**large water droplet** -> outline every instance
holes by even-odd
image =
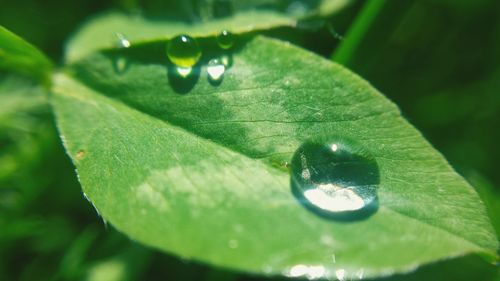
[[[234,42],[234,37],[232,33],[227,30],[223,30],[217,37],[217,42],[220,48],[221,47],[223,49],[229,49],[233,46]]]
[[[292,158],[292,187],[295,194],[307,207],[324,215],[330,215],[334,218],[357,218],[349,215],[363,215],[371,214],[377,207],[377,189],[380,181],[377,162],[365,148],[356,142],[345,139],[339,139],[326,142],[308,142],[299,147]]]
[[[213,82],[217,82],[221,80],[225,71],[225,65],[219,59],[215,58],[216,59],[211,59],[208,64],[207,69],[209,79]]]
[[[173,63],[179,67],[184,68],[191,68],[197,63],[201,56],[201,50],[196,40],[189,36],[185,35],[181,35],[173,38],[168,42],[166,52],[169,59]]]

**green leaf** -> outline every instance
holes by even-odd
[[[0,69],[18,72],[32,77],[43,83],[48,84],[52,65],[49,59],[46,58],[43,53],[38,50],[38,49],[2,26],[0,26]]]
[[[164,54],[164,41],[153,42],[125,50],[96,53],[76,63],[64,74],[57,76],[52,102],[66,149],[76,165],[83,190],[105,219],[133,239],[185,258],[191,258],[212,264],[246,271],[270,274],[287,274],[296,266],[304,265],[311,275],[319,272],[331,278],[340,270],[347,276],[374,277],[409,271],[422,264],[473,253],[494,259],[498,244],[482,203],[473,188],[448,165],[446,161],[401,115],[397,107],[362,79],[338,65],[284,42],[257,37],[240,43],[233,55],[233,64],[218,87],[208,82],[205,65],[192,78],[180,81],[173,78]],[[301,205],[291,192],[289,170],[282,163],[289,162],[296,149],[306,141],[327,139],[340,136],[358,141],[374,156],[380,170],[379,209],[365,220],[343,221],[325,219]],[[117,72],[114,66],[116,58],[127,61],[127,69]],[[211,57],[206,51],[202,65]]]
[[[73,62],[97,50],[117,47],[117,33],[123,34],[133,44],[140,44],[152,41],[166,40],[180,34],[188,34],[193,37],[211,37],[225,29],[237,34],[288,26],[292,27],[296,26],[298,18],[278,11],[262,10],[253,10],[241,11],[229,17],[221,18],[203,22],[194,23],[171,20],[161,20],[114,12],[104,13],[93,18],[80,29],[67,44],[66,61]],[[308,14],[308,16],[316,15],[325,16],[340,10],[353,0],[324,0],[314,12]]]
[[[215,20],[201,24],[193,24],[176,21],[166,21],[150,20],[137,16],[129,15],[118,13],[106,13],[95,17],[80,30],[72,39],[68,45],[66,56],[67,62],[73,62],[97,50],[116,47],[118,38],[116,36],[117,32],[123,34],[133,44],[138,44],[151,41],[152,40],[167,39],[180,34],[188,34],[194,37],[207,37],[216,35],[224,29],[230,30],[234,33],[242,33],[257,30],[261,30],[279,26],[294,26],[297,20],[278,13],[263,11],[251,11],[238,14],[230,18]]]

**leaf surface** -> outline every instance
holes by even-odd
[[[96,53],[77,62],[56,78],[52,102],[66,149],[76,165],[84,192],[105,219],[134,239],[185,258],[192,258],[220,266],[258,273],[335,277],[340,272],[349,277],[374,277],[412,270],[419,265],[475,252],[494,259],[498,244],[483,205],[472,187],[449,166],[444,158],[402,117],[397,107],[362,79],[340,66],[287,43],[256,36],[236,46],[232,63],[219,86],[208,81],[205,66],[212,53],[206,52],[193,78],[179,81],[172,77],[172,68],[168,67],[164,52],[165,41],[152,42],[124,50],[114,50]],[[326,219],[304,208],[291,192],[289,170],[284,163],[289,162],[296,149],[305,141],[330,139],[337,136],[356,140],[374,156],[380,169],[379,208],[373,215],[363,220],[345,221]],[[119,71],[115,68],[116,59],[126,60],[127,67]]]

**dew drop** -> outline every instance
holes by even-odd
[[[207,69],[209,79],[214,82],[220,81],[223,77],[223,75],[225,71],[225,65],[218,59],[211,59],[208,64]]]
[[[171,60],[170,61],[179,67],[185,69],[193,67],[197,63],[201,56],[201,50],[196,40],[189,36],[185,35],[181,35],[173,38],[168,42],[166,50],[167,57]]]
[[[123,74],[128,69],[129,63],[127,59],[123,56],[123,53],[119,53],[114,57],[113,62],[113,67],[116,72],[120,74]],[[116,36],[118,40],[117,41],[116,46],[120,49],[126,49],[130,47],[131,45],[130,41],[122,34],[120,33],[115,33]]]
[[[220,48],[225,49],[225,50],[229,49],[233,46],[234,42],[234,37],[232,33],[227,30],[223,30],[217,37],[217,42]]]
[[[292,158],[292,189],[301,202],[307,207],[324,215],[343,215],[358,214],[363,215],[373,213],[377,206],[377,191],[380,179],[377,162],[365,148],[356,142],[344,138],[327,142],[308,142],[299,147]],[[351,219],[348,215],[344,218]]]
[[[117,33],[115,34],[118,39],[117,44],[118,48],[129,48],[131,45],[130,41],[122,34],[121,33]]]

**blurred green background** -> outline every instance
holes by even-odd
[[[280,28],[266,32],[267,35],[284,39],[324,56],[338,61],[358,73],[400,106],[403,114],[450,162],[456,169],[475,186],[485,202],[497,232],[500,228],[500,175],[496,161],[500,158],[500,75],[500,0],[419,0],[356,1],[341,12],[321,21],[313,20],[301,23],[298,29]],[[74,170],[60,142],[47,101],[41,89],[29,79],[0,72],[0,212],[0,280],[259,280],[265,278],[232,272],[178,259],[141,246],[106,226],[82,195]],[[22,37],[45,52],[57,64],[62,66],[65,40],[91,15],[111,8],[133,13],[140,12],[151,17],[175,17],[190,21],[205,20],[207,13],[198,7],[202,1],[69,0],[7,0],[2,2],[0,10],[0,24]],[[389,280],[494,280],[499,268],[487,264],[475,256],[424,266],[415,273],[396,277]],[[284,10],[288,1],[235,1],[233,9],[245,9],[257,4],[261,7]]]

